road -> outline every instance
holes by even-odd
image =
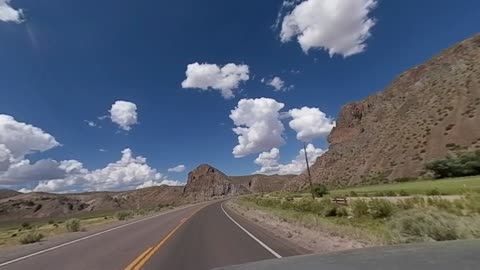
[[[200,270],[303,254],[307,251],[296,247],[272,235],[260,227],[233,213],[223,207],[224,200],[210,203],[196,205],[173,211],[104,232],[97,233],[89,236],[85,239],[81,239],[58,246],[47,247],[38,253],[24,254],[16,258],[10,258],[0,263],[0,268],[7,270],[34,269],[67,269],[71,270],[96,269],[191,269]]]
[[[274,260],[269,260],[250,263],[243,265],[225,267],[217,270],[288,270],[292,269],[301,270],[325,269],[332,270],[381,270],[385,269],[394,270],[419,269],[424,270],[478,270],[480,263],[479,250],[480,252],[480,240],[462,240],[458,241],[435,242],[370,248],[352,250],[320,255],[310,255],[291,257]]]

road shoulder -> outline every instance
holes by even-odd
[[[255,219],[250,216],[251,215],[245,213],[245,209],[241,209],[238,205],[229,200],[224,204],[224,208],[227,213],[237,222],[249,232],[267,245],[272,249],[283,257],[296,256],[300,255],[311,254],[312,251],[297,244],[285,238],[280,236],[276,231],[269,227],[259,222],[255,222]]]
[[[354,239],[327,229],[323,230],[320,228],[309,228],[301,224],[292,223],[282,218],[271,213],[254,208],[245,206],[238,203],[234,200],[227,201],[226,208],[236,216],[234,217],[253,230],[260,232],[266,232],[264,234],[274,238],[276,242],[281,243],[281,246],[291,246],[297,251],[296,253],[289,256],[296,255],[314,253],[323,253],[375,246],[375,243]]]

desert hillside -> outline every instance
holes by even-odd
[[[422,174],[424,163],[431,160],[444,157],[449,153],[464,150],[475,150],[480,148],[480,33],[444,51],[425,63],[403,73],[384,91],[370,96],[361,101],[345,105],[338,116],[337,125],[328,137],[330,145],[327,153],[320,157],[312,167],[313,181],[336,185],[350,185],[366,181],[370,178],[380,176],[391,180],[403,177],[416,177]],[[302,188],[307,182],[304,174],[292,180],[285,188],[292,190]]]
[[[260,192],[265,192],[281,190],[288,180],[294,176],[272,176],[258,175],[230,177],[214,167],[207,164],[202,164],[188,174],[187,184],[182,187],[161,186],[121,192],[91,192],[76,194],[29,193],[25,194],[11,190],[0,190],[0,222],[18,219],[30,219],[69,216],[79,214],[87,214],[93,212],[105,212],[129,209],[149,209],[167,206],[176,205],[224,197]]]

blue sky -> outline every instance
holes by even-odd
[[[278,15],[282,23],[303,1],[291,2],[282,11],[282,0],[265,0],[223,1],[219,0],[133,1],[0,0],[0,92],[0,114],[12,116],[16,121],[37,127],[54,137],[59,144],[42,151],[17,157],[35,162],[43,159],[80,161],[87,170],[103,168],[120,159],[122,150],[129,148],[137,155],[145,157],[150,168],[158,170],[164,179],[184,181],[188,171],[202,163],[210,163],[230,175],[245,175],[261,169],[254,161],[262,152],[276,156],[267,148],[240,158],[233,157],[232,150],[238,144],[237,135],[231,129],[236,127],[229,115],[242,99],[269,98],[284,104],[279,118],[284,127],[284,144],[275,145],[279,152],[276,163],[287,164],[296,158],[302,145],[296,137],[298,131],[289,127],[288,111],[295,108],[317,108],[328,117],[335,118],[344,104],[361,99],[384,88],[400,73],[428,59],[442,50],[478,32],[480,13],[480,1],[413,1],[343,0],[347,6],[351,1],[371,5],[365,18],[375,23],[368,30],[369,35],[361,44],[366,46],[363,51],[346,57],[339,53],[331,57],[321,41],[312,41],[310,50],[305,54],[295,36],[288,42],[281,40],[282,25],[275,26]],[[203,91],[198,88],[183,88],[187,66],[195,62],[216,65],[220,68],[229,63],[248,66],[248,80],[240,80],[237,87],[233,87],[234,98],[225,99],[218,90]],[[97,119],[102,116],[109,116],[112,105],[120,99],[136,104],[137,122],[127,132],[109,118]],[[0,179],[0,187],[33,189],[41,179],[4,184]],[[328,148],[325,138],[328,133],[320,132],[310,141],[317,148],[324,150]],[[266,83],[276,76],[285,82],[285,89],[277,91]],[[336,29],[349,15],[327,21],[321,27]],[[188,168],[180,173],[168,173],[167,169],[181,164]],[[19,12],[18,19],[4,14],[6,6]],[[314,17],[326,15],[320,8],[309,13]],[[339,36],[323,42],[335,44]],[[86,121],[95,121],[97,127],[90,127]],[[307,0],[312,4],[322,0]],[[297,18],[297,24],[302,24],[302,18]],[[338,36],[346,29],[339,29]]]

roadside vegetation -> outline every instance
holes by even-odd
[[[168,206],[160,206],[154,209],[145,209],[124,211],[112,212],[105,212],[77,215],[73,217],[69,217],[41,219],[4,223],[0,223],[0,248],[20,244],[29,244],[39,242],[45,239],[59,234],[68,233],[72,233],[91,230],[96,227],[120,221],[125,221],[133,218],[137,218],[170,209],[172,208]]]
[[[348,196],[352,197],[359,196],[374,196],[378,197],[389,196],[399,196],[422,195],[453,195],[464,194],[470,192],[480,192],[480,176],[469,176],[471,177],[449,178],[437,180],[410,180],[409,182],[405,182],[386,184],[381,184],[365,186],[340,189],[330,191],[330,194],[334,196]]]
[[[235,203],[241,207],[253,208],[273,214],[289,222],[302,224],[310,228],[324,226],[338,230],[338,234],[354,237],[384,244],[480,238],[480,182],[480,177],[473,177],[432,181],[420,181],[361,187],[356,188],[330,191],[330,195],[313,200],[310,193],[273,193],[261,195],[253,195],[237,199]],[[347,203],[336,204],[333,199],[339,196],[346,196]],[[457,196],[442,196],[443,193]]]

